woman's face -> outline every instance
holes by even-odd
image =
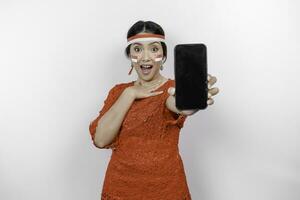
[[[130,47],[130,56],[132,60],[132,63],[140,79],[142,79],[146,81],[149,81],[158,77],[160,68],[161,64],[162,66],[163,54],[163,49],[161,43],[157,41],[149,41],[147,42],[143,42],[133,43]]]

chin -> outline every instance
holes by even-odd
[[[151,72],[154,74],[144,75],[143,76],[142,72],[139,72],[138,74],[139,78],[145,81],[150,81],[156,76],[158,72],[157,71],[153,71],[155,72]]]

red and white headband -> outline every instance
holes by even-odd
[[[138,34],[131,37],[127,39],[127,45],[129,45],[137,42],[154,41],[165,41],[165,36],[157,34],[148,33],[144,33],[142,34]]]

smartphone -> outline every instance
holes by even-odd
[[[207,70],[207,49],[205,45],[201,43],[196,43],[194,44],[179,44],[175,46],[174,51],[174,60],[175,82],[175,102],[176,107],[180,110],[199,109],[205,109],[207,106],[208,91]]]

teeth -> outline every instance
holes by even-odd
[[[149,65],[143,65],[140,67],[145,68],[151,68],[153,66]]]

